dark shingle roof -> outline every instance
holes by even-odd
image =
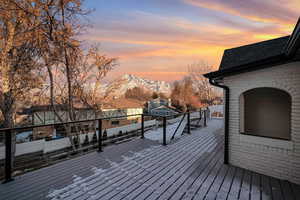
[[[235,67],[255,62],[259,60],[262,60],[270,58],[281,55],[284,53],[285,48],[290,36],[284,36],[286,37],[282,37],[257,43],[247,45],[230,49],[225,50],[223,56],[220,66],[219,70],[226,70]]]
[[[296,54],[297,54],[297,52],[300,48],[300,16],[299,18],[296,25],[295,29],[294,29],[292,34],[287,44],[286,51],[287,52],[285,52],[287,56],[292,56]]]

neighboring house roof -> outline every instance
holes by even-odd
[[[151,111],[156,110],[162,109],[166,109],[171,110],[175,112],[179,112],[176,108],[171,106],[161,105],[161,106],[151,109]]]
[[[169,99],[164,99],[159,97],[154,99],[153,99],[147,102],[154,103],[163,103],[168,104],[169,103]]]
[[[31,114],[37,112],[45,111],[49,111],[53,109],[52,108],[51,105],[34,105],[36,106],[32,106],[28,108],[24,108],[19,114]],[[61,104],[63,105],[55,105],[55,108],[58,110],[67,110],[67,105],[65,104]]]
[[[139,101],[124,99],[113,99],[115,100],[110,100],[106,102],[103,103],[103,105],[102,109],[116,109],[135,108],[143,108],[143,103],[139,102]],[[31,114],[36,112],[47,111],[51,111],[52,109],[51,105],[36,105],[28,108],[24,108],[19,114]],[[55,105],[56,110],[61,111],[66,111],[68,107],[68,105],[66,104],[59,104]],[[76,110],[90,110],[92,109],[84,106],[84,105],[77,103],[74,106]]]
[[[31,114],[35,112],[50,111],[52,111],[53,110],[51,105],[49,104],[45,104],[47,105],[34,105],[30,107],[24,108],[23,107],[22,111],[18,113],[21,114]],[[74,105],[73,105],[75,110],[91,110],[93,109],[77,101],[75,101]],[[68,104],[55,104],[54,106],[57,111],[67,111],[68,109]]]
[[[212,72],[204,75],[205,77],[210,78],[215,78],[249,71],[256,70],[292,61],[299,58],[300,52],[298,51],[300,47],[300,17],[291,36],[287,36],[265,41],[247,45],[230,49],[225,50],[222,59],[220,66],[218,71]]]
[[[158,97],[149,101],[158,101],[163,100],[164,101],[168,101],[168,99],[160,98],[162,97]]]
[[[121,98],[117,99],[111,99],[103,103],[102,108],[103,109],[119,109],[136,108],[142,108],[144,107],[143,102],[131,99],[124,98]]]

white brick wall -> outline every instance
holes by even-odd
[[[296,62],[287,64],[232,76],[224,78],[224,84],[230,88],[230,110],[229,133],[230,137],[229,148],[229,162],[233,165],[248,169],[253,171],[282,179],[288,180],[292,182],[300,184],[300,62]],[[291,126],[291,141],[277,140],[252,136],[247,136],[247,138],[240,134],[240,118],[239,113],[240,107],[239,102],[239,98],[242,93],[250,89],[257,88],[260,87],[271,87],[283,90],[287,92],[291,95],[292,99]]]

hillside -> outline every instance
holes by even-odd
[[[171,84],[168,83],[164,81],[158,81],[150,80],[142,78],[129,74],[124,75],[118,79],[117,79],[106,85],[105,89],[106,93],[108,93],[112,96],[119,97],[125,94],[126,91],[135,87],[139,87],[144,89],[145,91],[161,93],[170,94],[171,92]]]

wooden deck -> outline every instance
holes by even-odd
[[[210,120],[207,128],[194,129],[191,135],[186,135],[171,144],[164,146],[152,141],[139,139],[125,143],[105,148],[103,153],[93,153],[67,161],[17,177],[13,182],[0,185],[0,199],[10,200],[15,199],[40,199],[93,200],[97,199],[106,200],[117,200],[121,199],[128,200],[134,199],[138,200],[147,199],[175,200],[186,199],[194,200],[207,199],[238,199],[245,200],[256,199],[261,200],[268,199],[281,200],[300,199],[300,186],[291,183],[232,166],[223,164],[223,138],[221,134],[222,122],[218,120]]]

